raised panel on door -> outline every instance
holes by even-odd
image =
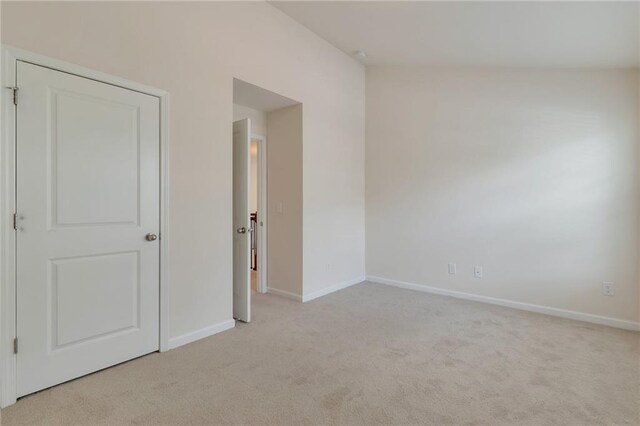
[[[85,256],[50,260],[51,312],[52,337],[51,346],[52,351],[65,348],[78,344],[84,344],[96,339],[107,338],[116,333],[138,330],[139,324],[139,299],[138,294],[140,290],[139,270],[139,252],[128,252]],[[82,318],[90,321],[77,321]]]
[[[159,346],[159,240],[149,241],[144,236],[159,233],[159,98],[27,63],[18,62],[17,77],[21,97],[17,110],[17,209],[20,219],[17,234],[17,334],[19,341],[17,381],[19,396],[27,394],[157,350]]]
[[[139,221],[138,195],[139,191],[139,111],[138,106],[109,101],[102,98],[79,93],[50,89],[51,139],[51,202],[52,227],[121,224],[137,225]]]

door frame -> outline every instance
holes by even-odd
[[[258,169],[257,173],[258,181],[258,186],[257,190],[258,196],[258,207],[260,214],[257,227],[258,237],[258,280],[257,291],[260,293],[267,293],[268,289],[267,274],[267,261],[268,257],[267,250],[267,192],[267,137],[261,134],[251,133],[251,140],[257,140],[258,151],[257,160]]]
[[[16,233],[13,227],[13,219],[16,203],[16,110],[13,99],[13,88],[16,83],[16,70],[18,61],[26,62],[153,96],[158,98],[160,103],[160,272],[159,292],[160,300],[159,313],[159,347],[161,352],[169,350],[169,321],[168,317],[169,295],[169,130],[169,92],[118,77],[7,45],[0,45],[2,77],[0,100],[0,116],[2,133],[0,137],[0,188],[3,195],[0,201],[0,246],[2,253],[0,260],[0,406],[5,407],[17,401],[17,357],[13,349],[13,343],[16,336],[16,285]],[[18,88],[18,102],[20,97]]]

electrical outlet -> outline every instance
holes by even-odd
[[[474,277],[477,278],[482,278],[483,276],[483,270],[482,266],[475,266],[474,269]]]
[[[614,296],[615,294],[615,286],[613,282],[603,282],[602,285],[602,294],[606,296]]]
[[[452,275],[456,275],[457,274],[457,270],[456,265],[455,263],[449,263],[448,266],[448,273]]]

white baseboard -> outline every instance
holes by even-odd
[[[389,279],[375,276],[367,276],[366,280],[371,282],[424,292],[491,304],[543,314],[570,319],[635,331],[640,331],[640,322],[631,321],[578,312],[545,306],[531,304],[503,299],[450,290],[418,284]]]
[[[266,292],[272,294],[300,302],[302,302],[302,296],[297,294],[282,290],[276,289],[277,288],[268,287]]]
[[[318,291],[301,295],[271,287],[270,286],[266,292],[300,302],[307,302],[326,295],[365,281],[365,277],[363,276],[354,279],[339,283]]]
[[[363,276],[354,279],[339,283],[334,285],[311,293],[305,294],[302,297],[302,302],[307,302],[326,295],[346,288],[365,281],[365,277]]]
[[[213,335],[235,327],[235,320],[232,319],[216,324],[188,333],[169,339],[169,349],[173,349]]]

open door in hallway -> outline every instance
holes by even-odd
[[[249,118],[233,122],[233,224],[234,228],[233,251],[233,317],[244,322],[249,322],[251,317],[250,299],[251,295],[250,282],[250,237],[251,231],[249,207],[250,202],[249,181],[251,131]]]

